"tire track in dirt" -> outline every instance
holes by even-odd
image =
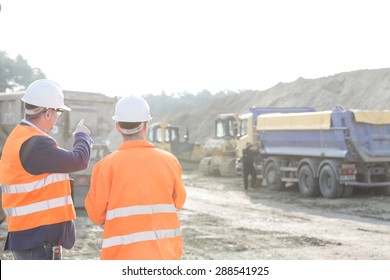
[[[184,208],[180,213],[182,224],[185,247],[183,258],[188,259],[390,259],[390,246],[386,240],[390,233],[390,224],[388,220],[390,197],[354,197],[347,199],[329,200],[322,198],[311,199],[302,197],[293,189],[282,192],[273,192],[263,188],[243,192],[241,178],[200,177],[196,172],[187,174],[184,178],[187,189],[187,201]]]

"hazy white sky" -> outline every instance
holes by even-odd
[[[267,0],[114,0],[107,1],[95,0],[0,0],[2,8],[0,15],[0,50],[6,51],[11,57],[21,54],[31,66],[40,68],[49,78],[55,80],[66,90],[94,91],[112,95],[160,93],[164,91],[170,93],[187,91],[194,93],[207,89],[213,93],[224,89],[237,90],[251,89],[265,90],[280,82],[291,82],[299,78],[317,78],[347,71],[390,67],[390,0]]]

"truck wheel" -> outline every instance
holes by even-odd
[[[273,161],[266,166],[265,172],[265,176],[267,188],[271,189],[272,190],[283,190],[285,186],[285,183],[281,181],[281,176],[279,172],[275,163]]]
[[[233,177],[237,175],[236,173],[235,164],[235,159],[226,159],[221,161],[219,168],[219,172],[220,176],[225,177]]]
[[[211,166],[211,159],[207,157],[202,159],[199,165],[199,171],[200,171],[202,175],[206,176],[211,175],[210,168],[211,170],[210,164]]]
[[[314,177],[312,169],[307,165],[305,165],[299,170],[298,179],[299,179],[298,183],[301,194],[305,196],[306,197],[315,197],[319,195],[320,193],[318,179]]]
[[[341,196],[343,192],[343,188],[342,187],[339,183],[337,179],[336,175],[333,169],[330,165],[326,165],[321,168],[321,169],[319,177],[319,184],[321,193],[325,198],[329,198],[332,199],[337,198]]]

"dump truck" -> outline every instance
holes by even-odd
[[[312,107],[254,107],[249,108],[249,113],[242,114],[238,118],[238,125],[239,129],[237,146],[236,155],[236,162],[235,166],[237,175],[242,176],[242,160],[243,150],[247,142],[255,146],[256,146],[258,142],[258,136],[256,128],[257,124],[257,117],[263,114],[276,113],[282,113],[305,112],[314,112],[316,108]]]
[[[331,199],[350,196],[355,188],[367,188],[378,194],[388,194],[390,183],[390,111],[348,110],[337,105],[333,110],[327,111],[300,113],[286,113],[264,114],[257,117],[257,127],[260,157],[256,163],[257,178],[260,180],[264,179],[268,188],[275,190],[283,190],[287,183],[298,184],[301,194],[307,197],[321,196]]]
[[[73,138],[72,134],[80,119],[84,119],[85,125],[90,129],[92,137],[94,141],[90,162],[88,168],[84,170],[70,174],[74,184],[74,192],[73,194],[75,207],[84,207],[84,200],[89,188],[91,172],[95,163],[112,151],[107,136],[114,128],[114,122],[112,119],[117,99],[116,97],[111,97],[98,93],[70,91],[65,90],[64,93],[65,104],[71,108],[71,112],[65,111],[58,120],[54,128],[48,133],[59,143],[61,147],[70,150],[73,148]],[[20,120],[24,118],[24,105],[21,99],[23,92],[16,92],[14,93],[0,93],[0,157],[2,152],[4,144],[9,134]]]
[[[200,172],[205,175],[216,175],[229,177],[230,176],[236,176],[235,166],[236,156],[236,150],[238,141],[237,137],[238,131],[238,115],[234,113],[227,113],[218,115],[215,121],[215,129],[214,136],[206,141],[203,147],[203,155],[199,165]]]
[[[248,113],[241,115],[234,113],[225,113],[218,115],[215,121],[215,126],[214,136],[206,141],[202,149],[203,154],[202,159],[199,165],[199,170],[205,175],[213,175],[227,177],[242,175],[242,162],[241,164],[242,150],[247,142],[254,144],[257,142],[256,125],[257,116],[261,114],[276,112],[301,112],[316,111],[311,107],[298,107],[274,108],[251,107]]]

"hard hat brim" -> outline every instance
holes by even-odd
[[[145,119],[134,120],[128,121],[130,120],[121,119],[120,117],[116,116],[112,116],[112,119],[117,122],[147,122],[152,120],[152,119],[151,115],[149,118],[145,120]]]
[[[71,111],[71,108],[65,105],[62,106],[64,107],[60,108],[67,111]]]
[[[27,103],[32,105],[41,107],[45,107],[46,106],[39,105],[38,106],[36,102],[27,101],[24,97],[24,96],[20,99],[25,103]],[[71,111],[71,108],[65,105],[63,105],[59,108],[53,108],[56,109],[61,109],[67,111]]]

